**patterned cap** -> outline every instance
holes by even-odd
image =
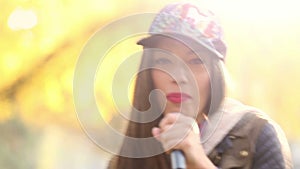
[[[173,3],[175,4],[170,4],[164,7],[156,16],[150,27],[149,32],[151,36],[140,40],[137,44],[145,46],[151,41],[149,41],[154,35],[175,34],[179,34],[195,40],[203,46],[208,49],[215,54],[224,61],[226,53],[226,46],[223,40],[223,32],[221,27],[217,21],[217,19],[214,14],[214,13],[206,9],[202,9],[195,4],[189,3]]]

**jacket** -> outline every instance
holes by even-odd
[[[257,109],[243,104],[233,99],[226,99],[223,104],[222,108],[216,113],[211,115],[208,119],[210,119],[203,130],[203,135],[201,136],[203,148],[210,159],[217,167],[224,169],[238,168],[245,169],[252,169],[250,168],[259,169],[289,169],[293,167],[292,164],[290,151],[288,143],[284,134],[280,127],[264,113]]]

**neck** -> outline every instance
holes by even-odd
[[[200,125],[205,121],[207,120],[207,115],[206,117],[205,113],[199,113],[199,115],[198,115],[196,120],[198,124],[199,125]]]

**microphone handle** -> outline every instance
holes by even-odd
[[[173,150],[171,153],[171,161],[172,169],[186,169],[185,157],[182,151],[180,150]]]

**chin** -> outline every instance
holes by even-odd
[[[178,108],[175,108],[171,109],[167,110],[166,109],[165,114],[170,113],[180,112],[180,109]]]

